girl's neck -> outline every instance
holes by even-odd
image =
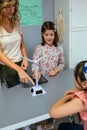
[[[53,44],[49,45],[50,44],[45,43],[45,47],[46,46],[50,48],[53,47]]]

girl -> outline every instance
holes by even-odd
[[[47,22],[44,22],[41,28],[41,34],[42,40],[41,44],[37,45],[37,46],[34,52],[33,59],[34,60],[38,60],[40,57],[41,59],[38,64],[39,64],[39,70],[38,75],[40,79],[40,75],[43,74],[47,74],[49,76],[53,76],[55,75],[64,69],[65,64],[64,53],[63,49],[61,45],[58,45],[58,41],[59,41],[57,33],[56,27],[54,23],[50,21],[45,21]],[[32,68],[32,70],[34,74],[33,77],[35,77],[35,66],[33,63]]]
[[[83,62],[78,63],[74,71],[74,81],[76,89],[72,90],[66,92],[64,96],[56,103],[54,104],[50,110],[50,116],[54,118],[59,118],[73,114],[78,113],[79,111],[80,115],[80,116],[83,122],[84,130],[87,130],[87,61],[81,61]]]
[[[39,66],[38,75],[38,79],[40,79],[41,74],[47,74],[49,76],[54,76],[58,73],[64,69],[65,64],[64,53],[63,49],[61,45],[58,45],[59,40],[55,24],[54,23],[50,21],[45,21],[47,22],[44,22],[41,28],[41,34],[42,40],[41,44],[37,45],[37,46],[34,52],[33,59],[34,60],[39,60],[38,64]],[[38,126],[37,129],[38,130],[44,130],[53,129],[53,125],[52,125],[54,121],[52,118],[48,120],[47,120],[46,124],[42,126]],[[33,74],[33,78],[37,77],[36,76],[35,68],[35,64],[33,64],[32,67]],[[39,59],[40,57],[40,61]]]

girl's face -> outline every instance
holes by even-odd
[[[12,18],[13,15],[15,10],[15,2],[13,0],[9,5],[5,7],[6,15],[6,16],[8,19]]]
[[[54,31],[52,30],[47,30],[43,33],[42,34],[42,35],[45,41],[45,45],[46,44],[50,46],[54,45],[53,44],[54,39],[55,35]]]

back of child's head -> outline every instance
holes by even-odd
[[[45,45],[45,41],[42,35],[43,34],[44,34],[46,30],[53,30],[55,34],[55,37],[53,42],[54,46],[59,46],[57,45],[59,41],[59,40],[56,27],[54,23],[51,21],[45,21],[42,25],[41,29],[41,33],[42,41],[41,45]]]
[[[75,68],[74,73],[75,81],[76,79],[77,83],[79,83],[78,78],[80,81],[81,82],[87,80],[87,61],[82,61],[78,63]]]

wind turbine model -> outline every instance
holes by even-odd
[[[31,92],[32,96],[34,96],[41,95],[46,93],[42,87],[38,84],[38,75],[39,63],[38,65],[39,61],[43,58],[42,57],[37,60],[32,60],[25,57],[23,57],[23,59],[27,59],[26,60],[35,64],[36,78],[36,85],[31,88]]]

